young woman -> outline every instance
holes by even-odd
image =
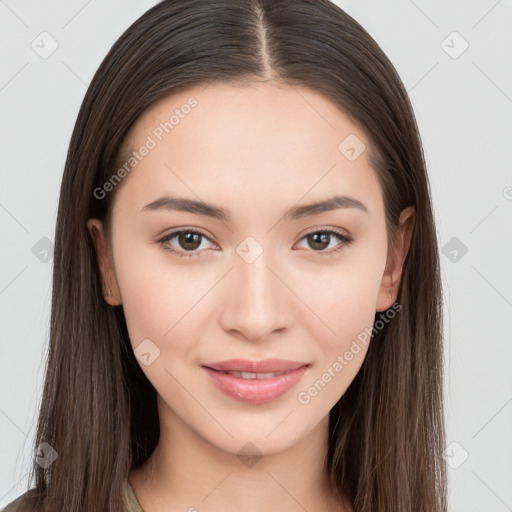
[[[130,512],[263,510],[446,512],[442,360],[441,286],[436,235],[423,152],[413,111],[399,76],[377,44],[357,22],[328,0],[189,0],[163,0],[130,26],[110,50],[89,86],[73,132],[63,178],[56,229],[49,357],[39,419],[32,476],[36,485],[4,510]]]

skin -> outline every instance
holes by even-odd
[[[109,305],[123,305],[133,349],[148,338],[161,352],[150,365],[140,365],[157,391],[161,435],[158,447],[142,468],[131,470],[129,479],[145,512],[185,510],[258,512],[262,510],[351,510],[335,504],[323,464],[326,456],[329,412],[358,373],[369,346],[364,346],[308,404],[300,403],[296,397],[319,379],[365,328],[372,329],[375,311],[384,311],[395,302],[414,223],[414,210],[403,210],[393,249],[387,247],[383,195],[375,172],[369,165],[366,151],[350,162],[337,148],[346,135],[355,134],[369,148],[369,140],[332,102],[308,88],[266,83],[243,88],[221,84],[192,88],[157,102],[138,119],[126,140],[126,146],[137,150],[156,127],[192,96],[199,102],[118,185],[114,195],[112,237],[109,241],[99,219],[89,219],[87,226],[94,241]],[[220,393],[199,365],[234,358],[260,360],[272,357],[311,363],[298,385],[273,402],[251,406]],[[166,193],[227,207],[233,220],[227,222],[186,212],[164,211],[140,212],[143,207]],[[289,221],[281,218],[290,207],[329,198],[335,192],[357,198],[368,209],[343,208]],[[165,245],[185,254],[184,258],[165,250],[156,241],[177,228],[193,228],[205,234],[192,249],[176,236]],[[253,237],[264,252],[250,264],[235,251],[246,237]],[[330,228],[354,238],[347,246],[334,235],[321,246],[305,235]],[[253,465],[245,464],[237,454],[245,445],[245,452],[263,456]]]

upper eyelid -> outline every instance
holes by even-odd
[[[213,241],[211,236],[205,233],[198,228],[188,228],[177,228],[164,235],[161,236],[160,239],[169,237],[178,234],[182,232],[191,232],[199,234],[207,238],[211,241]],[[312,228],[301,235],[301,238],[308,235],[313,233],[330,231],[347,237],[351,237],[352,236],[349,232],[345,233],[339,233],[343,230],[341,228],[323,227],[316,227]]]
[[[212,237],[211,237],[207,234],[196,228],[176,228],[176,229],[160,237],[159,237],[158,241],[169,239],[181,233],[195,233],[200,235],[207,239],[213,243]]]
[[[326,226],[317,226],[307,230],[300,236],[303,237],[316,232],[332,231],[336,233],[347,237],[351,239],[353,235],[345,228],[337,228]],[[199,228],[195,228],[185,226],[185,227],[174,228],[168,233],[159,237],[160,239],[169,237],[170,236],[178,234],[181,232],[192,232],[197,233],[207,238],[211,241],[213,241],[211,236],[203,231]]]

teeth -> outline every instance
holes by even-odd
[[[260,373],[244,372],[230,371],[226,371],[227,374],[232,375],[239,378],[248,379],[267,379],[282,375],[287,372],[282,372]]]

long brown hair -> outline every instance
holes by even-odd
[[[330,413],[328,463],[333,491],[349,497],[356,512],[446,512],[446,472],[443,456],[445,438],[443,405],[442,294],[437,240],[423,150],[411,103],[396,70],[371,36],[343,10],[326,0],[164,0],[142,15],[115,42],[94,76],[81,106],[69,146],[60,195],[55,237],[51,321],[48,359],[34,449],[46,441],[59,455],[48,468],[34,462],[30,477],[37,487],[31,492],[43,511],[118,512],[123,509],[123,490],[131,466],[139,467],[151,454],[160,438],[155,390],[142,371],[131,348],[122,306],[111,307],[105,302],[94,247],[85,224],[90,217],[108,221],[113,193],[99,200],[93,192],[113,176],[127,131],[144,111],[162,97],[194,85],[218,82],[244,85],[253,81],[270,80],[309,87],[331,100],[363,130],[371,144],[372,165],[379,178],[384,193],[388,239],[392,241],[401,210],[413,205],[416,219],[397,299],[403,310],[374,334],[361,370]]]

